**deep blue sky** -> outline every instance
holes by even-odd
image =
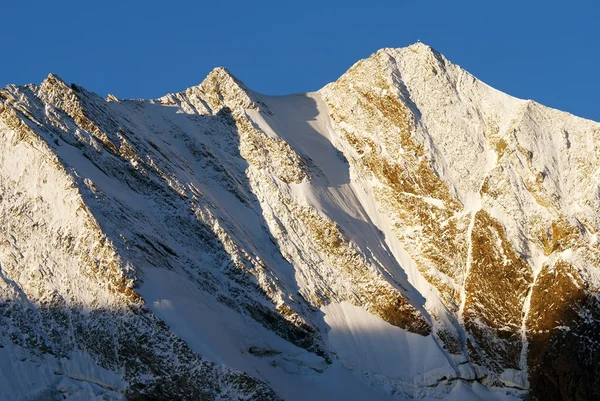
[[[199,1],[7,1],[3,2],[0,15],[1,36],[0,84],[39,82],[50,72],[55,72],[69,82],[75,82],[102,95],[112,93],[119,97],[158,97],[199,83],[214,66],[225,66],[254,90],[271,95],[314,90],[335,79],[355,62],[383,47],[403,47],[420,39],[492,86],[517,97],[533,99],[547,105],[600,121],[600,30],[599,26],[600,6],[591,1],[419,1],[322,1],[307,0],[291,2],[258,0],[253,1],[221,0]]]

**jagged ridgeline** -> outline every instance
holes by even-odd
[[[257,95],[223,68],[214,69],[200,85],[153,100],[120,100],[111,95],[106,99],[50,74],[40,85],[8,86],[0,90],[0,400],[287,400],[522,399],[557,400],[600,400],[600,213],[600,124],[507,95],[489,87],[421,42],[403,49],[384,49],[354,65],[339,79],[316,92],[283,96]]]

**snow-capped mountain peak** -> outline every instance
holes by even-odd
[[[215,68],[199,85],[154,100],[102,98],[51,73],[40,85],[8,86],[0,90],[0,340],[5,377],[0,392],[1,399],[175,399],[387,400],[413,398],[438,399],[516,399],[528,392],[543,400],[597,399],[599,307],[598,240],[600,196],[600,124],[509,96],[490,87],[421,42],[401,49],[381,49],[317,92],[272,97],[253,92],[224,68]]]

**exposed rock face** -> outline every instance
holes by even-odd
[[[273,97],[254,93],[223,68],[216,69],[198,86],[155,100],[105,100],[52,74],[41,85],[9,86],[0,90],[0,356],[11,385],[0,386],[0,398],[211,399],[401,399],[405,397],[444,397],[478,381],[488,388],[473,386],[468,397],[518,397],[529,391],[541,400],[587,400],[600,398],[600,304],[599,297],[600,124],[505,95],[487,86],[422,43],[402,49],[384,49],[354,65],[344,76],[315,93]],[[13,378],[18,376],[36,377],[36,386]]]
[[[544,265],[539,275],[531,297],[531,309],[527,323],[529,342],[529,360],[532,388],[539,399],[550,400],[584,400],[600,398],[600,368],[598,364],[600,330],[598,324],[600,320],[600,305],[597,294],[591,292],[574,267],[564,260],[557,260],[552,267]]]
[[[466,296],[463,313],[465,327],[473,336],[475,341],[470,349],[473,358],[479,360],[486,359],[498,371],[505,369],[519,369],[522,346],[520,333],[524,306],[532,279],[532,275],[526,261],[519,257],[512,247],[501,224],[485,211],[481,210],[475,213],[471,236],[471,250],[469,262],[469,272],[464,287]]]

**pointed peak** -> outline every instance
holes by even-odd
[[[431,46],[419,41],[415,43],[406,48],[414,52],[419,53],[428,57],[432,56],[439,61],[444,63],[448,61],[444,55]]]
[[[419,41],[404,47],[388,47],[382,48],[375,52],[374,55],[387,54],[391,52],[395,53],[409,50],[416,53],[427,54],[440,54],[433,47],[420,41]]]
[[[368,65],[367,70],[371,69],[375,69],[381,72],[387,71],[389,72],[398,68],[398,61],[401,64],[420,64],[429,69],[431,66],[436,65],[443,70],[449,62],[443,55],[430,46],[419,41],[405,47],[393,48],[388,47],[380,49],[367,58],[360,60],[351,67],[348,72],[354,71],[361,66]]]
[[[233,79],[236,79],[234,75],[225,67],[221,66],[218,66],[213,69],[207,76],[208,77],[215,75],[213,76],[226,76]]]
[[[250,91],[243,82],[233,75],[227,68],[223,67],[216,67],[208,74],[204,80],[200,85],[201,86],[220,84],[233,85],[238,87],[242,90],[246,92]]]
[[[56,85],[69,86],[61,77],[54,73],[49,73],[47,77],[42,81],[41,85],[43,86],[48,85],[52,86]]]
[[[385,55],[394,57],[399,55],[401,56],[409,54],[414,54],[418,55],[422,59],[427,59],[432,57],[436,59],[441,62],[445,59],[447,61],[443,55],[431,46],[420,41],[418,41],[406,47],[398,48],[383,48],[377,51],[373,56],[378,56]]]
[[[49,102],[49,99],[57,97],[64,97],[72,94],[73,90],[67,83],[56,74],[51,73],[42,81],[37,90],[37,96],[44,100]]]
[[[257,95],[251,90],[240,80],[235,77],[229,70],[224,67],[217,67],[212,70],[202,82],[199,86],[190,88],[186,92],[193,92],[199,90],[208,96],[207,101],[213,111],[221,109],[222,107],[249,109],[263,110],[268,112],[268,108],[259,100]]]
[[[38,91],[41,96],[52,93],[73,94],[76,96],[81,98],[82,96],[95,99],[103,99],[95,93],[87,90],[87,89],[74,83],[68,83],[56,74],[50,73],[42,82],[38,87]]]
[[[61,77],[54,73],[49,73],[46,79],[51,80],[56,80],[64,83],[65,82]]]
[[[419,40],[418,41],[406,47],[414,51],[432,52],[436,52],[431,46],[424,43]]]
[[[42,82],[39,87],[40,92],[54,92],[58,91],[66,93],[73,92],[87,92],[84,88],[77,85],[73,83],[69,84],[59,76],[51,72]]]

